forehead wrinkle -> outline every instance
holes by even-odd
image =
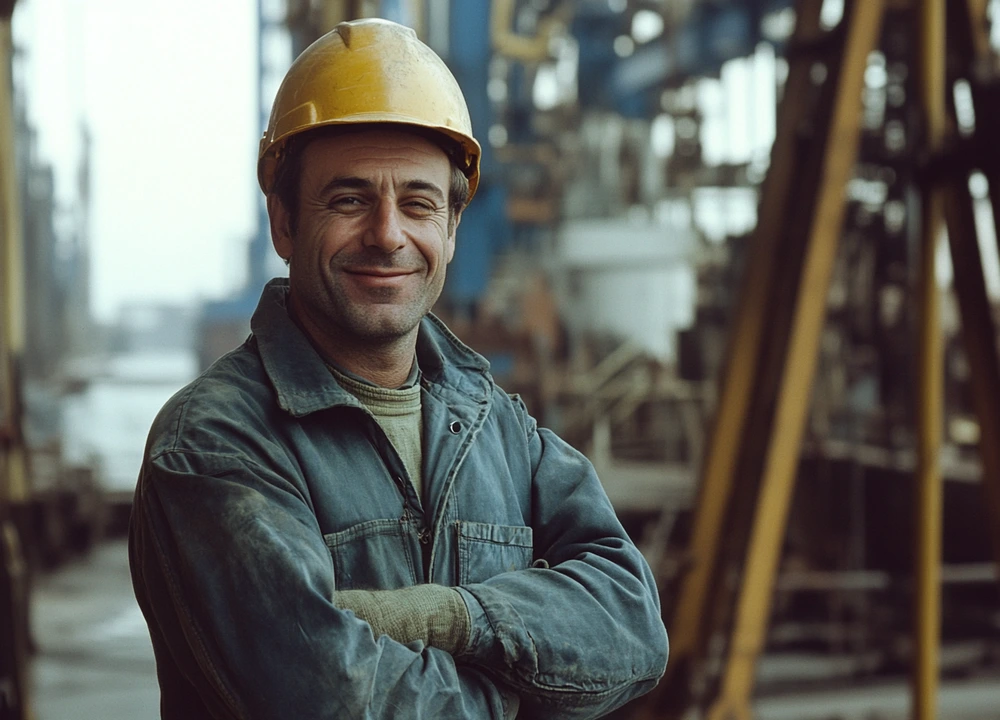
[[[391,186],[395,192],[410,191],[432,193],[436,202],[445,202],[451,177],[451,161],[440,147],[421,137],[394,130],[380,130],[317,138],[303,149],[303,162],[301,179],[315,190],[302,189],[315,198],[326,195],[341,188],[377,193]]]
[[[348,152],[360,158],[374,156],[383,161],[398,160],[410,163],[413,159],[406,154],[411,152],[431,158],[440,158],[446,162],[450,162],[446,153],[442,148],[428,140],[405,132],[388,130],[346,135],[328,139],[338,141],[346,139],[350,141]],[[317,141],[322,143],[323,139]]]
[[[321,138],[311,141],[304,151],[306,155],[333,153],[349,162],[356,163],[398,164],[402,165],[421,164],[426,160],[450,165],[451,161],[443,149],[426,139],[397,131],[372,131]],[[309,148],[315,152],[310,154]]]

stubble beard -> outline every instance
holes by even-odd
[[[364,290],[364,300],[353,297],[348,288],[337,282],[336,275],[332,272],[322,278],[322,287],[316,289],[315,305],[330,335],[358,347],[367,347],[373,350],[389,347],[410,337],[415,331],[421,320],[426,316],[441,290],[438,283],[423,286],[416,296],[408,299],[400,296],[400,291],[394,288],[376,288]]]
[[[356,303],[340,289],[331,289],[329,297],[330,304],[325,310],[326,318],[332,329],[345,339],[350,339],[361,345],[370,345],[374,347],[390,345],[410,335],[427,312],[422,305],[392,303],[395,291],[384,289],[369,292],[370,303]]]

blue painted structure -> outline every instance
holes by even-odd
[[[487,93],[492,47],[490,20],[491,0],[462,0],[452,2],[449,23],[449,49],[446,61],[462,88],[469,108],[474,132],[482,147],[481,178],[476,197],[463,214],[458,234],[455,256],[450,266],[443,298],[454,310],[472,314],[490,279],[494,257],[510,242],[511,230],[506,213],[506,187],[493,149],[488,140],[489,129],[497,121]]]
[[[795,0],[704,0],[694,6],[682,27],[668,39],[663,37],[638,47],[632,55],[621,59],[613,50],[614,38],[630,33],[629,15],[613,11],[606,0],[581,0],[571,25],[571,33],[580,45],[579,96],[582,107],[610,110],[631,118],[649,118],[661,112],[659,101],[662,89],[694,76],[716,76],[727,60],[750,55],[763,38],[760,21],[767,15],[793,6]]]

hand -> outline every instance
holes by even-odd
[[[393,590],[347,590],[334,592],[334,603],[339,608],[352,611],[356,616],[369,624],[375,637],[386,635],[400,643],[407,644],[418,640],[429,646],[433,646],[454,655],[463,651],[468,646],[471,622],[468,611],[460,594],[453,588],[432,584],[424,584]]]

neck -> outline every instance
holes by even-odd
[[[317,324],[305,313],[299,312],[294,301],[289,301],[288,308],[290,316],[305,334],[323,358],[381,387],[396,388],[404,384],[409,377],[415,354],[417,328],[404,336],[387,340],[375,340],[360,344],[355,337],[347,342],[338,331]]]
[[[394,357],[388,358],[383,354],[377,355],[373,353],[350,353],[326,351],[322,351],[324,358],[380,387],[389,388],[397,388],[403,385],[409,377],[412,366],[414,354],[412,348],[409,353],[399,354],[393,353]]]

